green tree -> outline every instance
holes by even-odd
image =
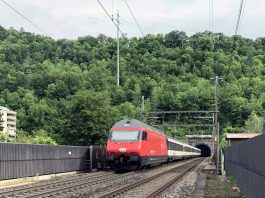
[[[87,145],[99,143],[104,143],[107,137],[108,132],[112,125],[116,120],[118,113],[115,109],[111,107],[110,98],[109,94],[106,92],[96,92],[92,90],[80,90],[73,96],[71,98],[67,106],[67,110],[63,124],[64,129],[62,134],[61,134],[67,144],[78,145]]]
[[[32,137],[26,132],[20,129],[17,129],[16,131],[16,135],[14,139],[13,140],[14,143],[25,143],[29,144],[31,143],[31,139]]]
[[[126,102],[124,103],[123,103],[118,106],[117,107],[118,112],[119,112],[121,120],[122,119],[131,118],[140,119],[140,108],[135,107],[132,103]]]
[[[138,117],[141,104],[141,96],[145,96],[149,111],[157,109],[162,110],[213,110],[213,83],[210,79],[216,75],[225,77],[221,83],[219,99],[220,105],[220,122],[223,129],[231,128],[241,132],[252,111],[260,116],[265,117],[265,38],[258,38],[254,40],[238,36],[229,37],[221,33],[214,33],[212,37],[209,32],[197,33],[188,37],[185,32],[174,30],[166,34],[148,35],[142,38],[130,38],[128,42],[121,38],[120,45],[120,88],[116,87],[116,40],[102,34],[96,37],[88,36],[81,37],[76,40],[69,40],[65,39],[55,40],[51,38],[22,31],[18,31],[13,28],[6,29],[0,26],[0,106],[7,106],[18,113],[17,128],[24,130],[22,140],[35,138],[35,131],[45,130],[56,143],[79,144],[85,145],[104,142],[107,136],[107,132],[113,123],[120,119],[130,117]],[[168,116],[165,121],[170,122],[177,118]],[[187,117],[178,121],[187,121]]]
[[[0,133],[0,142],[8,142],[8,135],[5,133]]]
[[[34,131],[34,136],[31,138],[30,143],[35,144],[46,144],[55,145],[57,144],[56,141],[53,140],[48,134],[45,130],[39,130],[35,132]]]
[[[16,135],[16,137],[10,141],[17,143],[35,144],[45,144],[56,145],[57,143],[53,138],[48,135],[47,131],[40,129],[42,130],[34,131],[33,134],[34,135],[30,135],[26,132],[22,130],[17,130]]]
[[[185,47],[187,43],[188,38],[185,32],[181,31],[179,31],[175,30],[177,31],[172,31],[169,33],[165,35],[165,39],[164,43],[166,47],[172,48],[179,47]]]
[[[254,112],[252,112],[248,119],[245,123],[245,128],[246,132],[251,133],[262,133],[263,131],[263,121],[262,117],[256,116],[258,115]]]

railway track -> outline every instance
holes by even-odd
[[[102,177],[107,175],[111,173],[108,173],[96,174],[86,173],[79,173],[73,176],[62,176],[53,178],[49,180],[41,181],[31,184],[22,185],[15,187],[9,187],[1,189],[0,190],[0,196],[1,194],[1,193],[5,193],[22,189],[28,189],[34,187],[39,187],[45,185],[48,183],[51,185],[55,184],[59,182],[59,179],[61,179],[60,182],[64,182],[71,181],[79,180],[84,178],[89,174],[90,178]]]
[[[203,160],[201,159],[196,159],[189,162],[171,169],[165,171],[154,175],[136,182],[121,188],[115,190],[100,197],[100,198],[121,197],[144,197],[149,198],[157,196],[157,195],[177,181],[185,175],[190,171],[199,165]]]
[[[199,169],[199,164],[201,164],[203,160],[202,160],[197,163],[193,164],[191,164],[191,166],[185,169],[179,174],[168,181],[160,186],[158,189],[152,192],[147,196],[146,197],[146,198],[150,198],[157,197],[165,190],[176,182],[178,181],[184,176],[192,170],[197,168],[198,171]]]
[[[64,196],[81,188],[86,188],[91,186],[96,185],[109,181],[125,177],[134,174],[136,174],[132,172],[127,174],[119,175],[111,173],[107,173],[91,175],[87,173],[78,177],[68,178],[62,181],[63,180],[55,180],[48,182],[42,182],[31,185],[16,187],[4,190],[0,192],[0,197],[2,198],[13,197],[43,197],[54,196],[58,197],[60,196]]]
[[[172,171],[179,172],[186,167],[190,163],[197,160],[193,160],[189,160],[175,164],[165,165],[166,166],[157,167],[143,171],[130,172],[122,174],[116,174],[112,172],[87,173],[79,174],[74,176],[57,178],[53,180],[44,181],[28,185],[20,186],[11,188],[3,189],[0,193],[0,198],[19,197],[83,197],[87,197],[91,195],[93,197],[98,197],[104,194],[107,190],[112,191],[115,187],[120,186],[125,186],[125,188],[134,184],[137,189],[137,183],[141,182],[138,186],[147,182],[155,181],[156,178],[166,176],[166,173],[170,174]],[[107,194],[101,197],[112,197],[116,195]],[[124,193],[125,191],[119,194]]]

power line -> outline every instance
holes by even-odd
[[[5,1],[3,0],[1,0],[1,1],[14,11],[30,23],[40,31],[47,36],[49,36],[45,31],[36,24],[29,19],[13,7]]]
[[[126,0],[124,0],[124,1],[132,16],[135,22],[138,27],[138,28],[140,31],[143,37],[144,37],[144,36],[143,32],[138,23],[133,13],[132,12],[132,11],[129,6]]]
[[[119,30],[118,32],[120,22],[119,21],[119,9],[117,12],[117,86],[118,88],[120,84],[119,69]]]
[[[97,1],[108,16],[113,23],[117,28],[118,30],[126,41],[128,41],[128,40],[122,32],[119,27],[114,21],[112,16],[110,15],[102,4],[99,0],[97,0]]]
[[[209,22],[208,20],[209,24],[209,31],[211,31],[211,0],[209,0],[209,20],[208,18]]]
[[[213,18],[214,8],[214,4],[213,0],[209,0],[209,20],[208,18],[209,22],[208,20],[209,24],[209,31],[211,32],[211,36],[213,36]]]
[[[111,14],[112,17],[112,21],[113,19],[113,0],[112,1],[112,16]]]
[[[235,31],[235,35],[239,34],[238,33],[239,28],[240,20],[242,14],[242,10],[244,1],[242,0],[241,0],[238,14],[237,22]]]
[[[213,10],[214,12],[213,7],[213,0],[212,1],[212,35],[213,33]]]
[[[246,0],[243,2],[242,9],[241,18],[240,19],[238,31],[240,29],[244,16],[245,7],[246,3]]]

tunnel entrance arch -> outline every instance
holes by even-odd
[[[211,135],[186,135],[187,139],[188,137],[188,142],[189,144],[202,150],[202,156],[211,156],[213,152],[214,146],[213,140],[213,136]]]
[[[207,144],[201,143],[196,145],[195,146],[195,147],[201,150],[201,157],[207,157],[211,156],[211,149]]]

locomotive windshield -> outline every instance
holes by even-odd
[[[129,131],[118,130],[116,131],[112,131],[110,134],[110,138],[108,138],[112,141],[117,142],[133,142],[138,141],[140,136],[140,132],[138,131],[131,130]]]

